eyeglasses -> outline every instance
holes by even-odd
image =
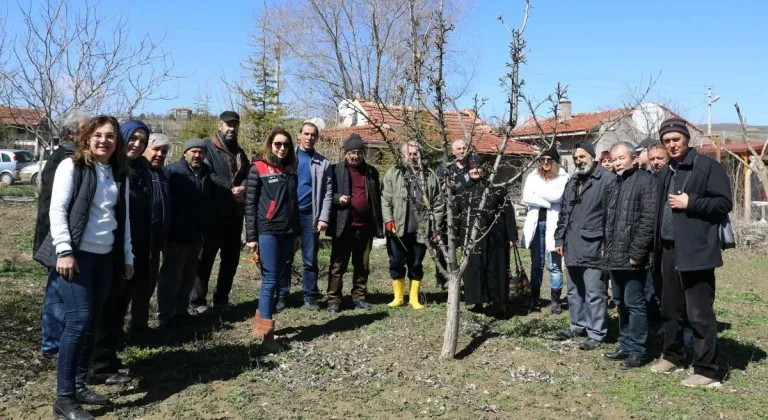
[[[273,142],[273,147],[277,148],[278,149],[285,147],[287,148],[289,144],[288,142]]]

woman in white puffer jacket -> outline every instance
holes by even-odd
[[[529,207],[523,230],[523,246],[531,250],[531,289],[532,295],[531,310],[537,310],[541,307],[539,301],[545,263],[550,275],[550,281],[552,308],[552,314],[561,314],[560,297],[563,285],[561,256],[555,251],[555,245],[554,234],[557,224],[562,196],[569,176],[559,165],[560,157],[556,149],[554,146],[540,155],[538,168],[529,174],[525,181],[523,193],[523,203]]]

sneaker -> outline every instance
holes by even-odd
[[[319,311],[320,309],[316,301],[312,300],[309,300],[304,302],[303,309],[313,312]]]
[[[363,310],[369,310],[373,307],[372,306],[371,304],[364,300],[361,300],[354,302],[354,306],[356,309]]]
[[[197,305],[193,307],[192,306],[192,310],[195,315],[201,315],[207,312],[209,308],[205,305]]]
[[[339,303],[329,303],[327,309],[328,312],[334,314],[336,314],[340,312],[340,307]]]
[[[628,359],[630,357],[629,353],[622,349],[618,348],[617,347],[616,351],[603,354],[603,357],[608,360],[615,361],[619,361]]]
[[[689,387],[719,388],[723,385],[721,382],[715,379],[709,378],[705,376],[697,374],[694,374],[682,381],[682,385]]]
[[[683,367],[675,364],[666,360],[662,358],[660,361],[655,364],[650,368],[652,372],[659,373],[670,374],[674,373],[683,372]]]
[[[645,356],[630,355],[627,359],[622,362],[621,367],[622,369],[627,370],[644,366],[649,363],[650,360]]]
[[[275,306],[275,313],[279,313],[286,309],[286,302],[284,298],[278,298],[277,302]]]
[[[589,338],[588,339],[581,343],[579,346],[580,349],[588,351],[597,349],[597,348],[601,347],[602,343],[602,342]]]

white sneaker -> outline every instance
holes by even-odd
[[[210,309],[205,305],[200,305],[192,308],[192,309],[196,315],[201,315],[207,312]]]

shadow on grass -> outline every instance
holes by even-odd
[[[720,364],[722,368],[729,371],[734,369],[741,370],[746,370],[750,363],[756,363],[765,359],[768,355],[765,350],[752,343],[747,343],[741,342],[729,337],[725,337],[717,339],[718,351],[720,355]]]
[[[201,348],[193,350],[181,349],[169,351],[147,352],[145,357],[139,356],[128,365],[139,379],[136,389],[127,394],[145,392],[144,396],[136,400],[110,407],[106,407],[90,412],[96,416],[104,415],[115,408],[140,407],[163,401],[176,394],[182,392],[192,385],[231,380],[248,370],[271,370],[277,368],[277,364],[271,361],[266,362],[261,360],[262,352],[258,343],[254,342],[246,344],[233,344],[229,343],[208,348]]]
[[[274,332],[278,335],[297,334],[285,342],[286,346],[290,348],[290,343],[299,341],[304,342],[311,341],[321,336],[349,331],[357,329],[388,317],[388,313],[384,312],[375,312],[371,313],[362,313],[350,315],[341,315],[323,324],[318,324],[301,327],[289,327]]]

